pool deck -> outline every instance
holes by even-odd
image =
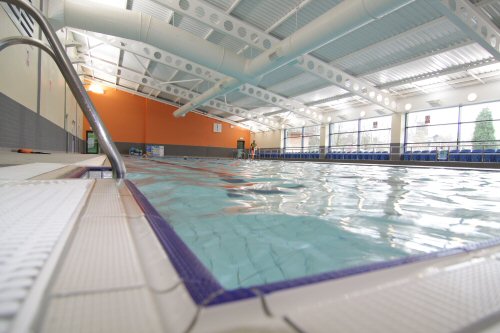
[[[43,155],[35,156],[10,156],[5,158],[0,153],[0,164],[11,166],[0,168],[0,303],[0,332],[318,332],[500,332],[500,246],[493,246],[352,276],[279,291],[240,301],[207,307],[195,304],[157,239],[145,216],[124,182],[111,179],[59,179],[70,168],[104,165],[104,157]],[[23,158],[27,164],[18,163]]]

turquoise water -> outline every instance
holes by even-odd
[[[126,162],[129,171],[128,178],[133,181],[191,249],[227,290],[291,279],[416,254],[428,253],[469,243],[500,237],[500,173],[483,171],[394,167],[305,162],[297,162],[167,158],[155,161],[129,158]]]

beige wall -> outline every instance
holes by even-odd
[[[252,133],[252,135],[251,140],[255,140],[258,147],[261,148],[280,148],[282,145],[282,130],[276,130],[272,131],[262,132],[256,133]]]
[[[15,45],[7,48],[0,53],[0,72],[2,76],[0,80],[0,91],[4,94],[33,111],[37,113],[38,65],[38,48],[32,46],[22,45]],[[2,6],[0,6],[0,38],[15,36],[19,36],[19,32]],[[35,32],[35,37],[38,33],[39,32]]]

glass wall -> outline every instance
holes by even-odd
[[[449,146],[457,143],[458,135],[458,129],[459,107],[421,111],[407,114],[406,123],[406,143],[414,149],[425,149],[431,147]]]
[[[391,116],[386,116],[382,117],[379,117],[342,122],[330,124],[330,131],[329,138],[330,148],[338,148],[346,151],[351,150],[380,150],[388,150],[391,139]]]
[[[299,151],[304,152],[315,151],[319,151],[320,143],[320,133],[321,129],[320,125],[316,126],[312,126],[296,128],[289,129],[285,130],[285,139],[284,146],[286,151],[292,151],[296,152]]]
[[[461,126],[460,129],[460,142],[462,146],[468,144],[470,149],[477,149],[500,148],[500,102],[495,102],[493,103],[487,103],[465,106],[461,108],[460,113]]]
[[[466,106],[432,110],[420,111],[406,114],[406,136],[405,145],[407,150],[430,149],[444,147],[455,149],[472,149],[495,148],[500,144],[500,102],[492,102]]]

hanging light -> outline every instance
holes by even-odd
[[[102,86],[98,84],[94,83],[93,83],[89,86],[88,91],[90,91],[97,94],[104,94],[104,90]]]

